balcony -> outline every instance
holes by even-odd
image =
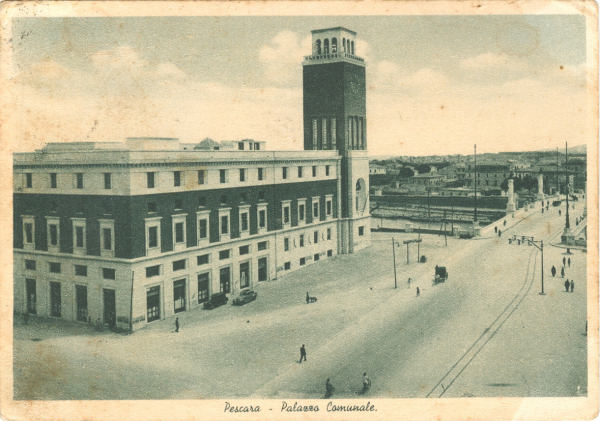
[[[346,61],[353,62],[364,65],[364,59],[360,57],[348,53],[342,52],[338,52],[334,53],[322,54],[316,55],[304,56],[304,63],[309,64],[315,62],[330,62],[342,60]]]

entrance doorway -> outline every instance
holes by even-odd
[[[36,292],[36,279],[26,279],[26,294],[27,308],[27,312],[31,314],[36,314],[36,303],[37,299]]]
[[[260,282],[269,280],[268,279],[268,261],[267,257],[262,257],[258,259],[258,281]]]
[[[248,287],[250,283],[250,263],[247,261],[240,264],[240,289]]]
[[[186,297],[185,289],[186,291],[185,279],[178,280],[174,281],[173,293],[174,299],[174,313],[185,311],[186,307],[185,301]]]
[[[230,267],[225,267],[220,269],[220,290],[221,292],[230,293],[231,289],[230,285],[231,283],[231,272]]]
[[[209,272],[198,274],[198,303],[202,303],[208,300],[209,294]]]
[[[81,285],[76,285],[76,300],[77,312],[76,317],[78,321],[87,322],[88,318],[87,290],[87,286]]]
[[[155,286],[147,289],[147,321],[149,322],[160,319],[160,286]]]
[[[115,290],[111,289],[103,289],[103,295],[104,313],[103,311],[104,319],[104,323],[113,329],[116,325],[116,311],[115,294]]]
[[[50,282],[50,315],[53,317],[61,317],[61,284],[58,282]]]

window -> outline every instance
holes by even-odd
[[[327,197],[326,200],[326,215],[327,217],[331,217],[332,215],[332,197]]]
[[[245,182],[246,180],[246,169],[239,169],[239,181],[241,182]]]
[[[104,179],[104,189],[111,189],[111,173],[103,173]]]
[[[303,168],[302,166],[298,166],[297,169],[298,178],[302,178],[303,174]]]
[[[283,219],[282,217],[283,223],[284,225],[290,223],[290,205],[288,204],[285,205],[284,204],[282,209],[283,213]]]
[[[183,209],[183,200],[181,199],[175,199],[174,203],[174,207],[176,210],[180,210]]]
[[[243,207],[245,208],[240,208],[240,213],[239,215],[240,219],[239,224],[240,222],[240,232],[243,233],[247,233],[249,230],[249,214],[248,207]]]
[[[56,262],[50,262],[49,265],[49,271],[52,273],[61,273],[61,264]]]
[[[301,266],[305,265],[306,261],[307,260],[303,257],[301,258],[300,258],[299,262],[300,266]]]
[[[333,253],[332,249],[328,249],[330,250],[327,250],[327,255],[328,257],[332,257],[333,254],[331,253]]]
[[[158,247],[158,227],[154,226],[148,228],[148,237],[149,238],[148,245],[149,248],[153,248]]]
[[[290,270],[291,268],[291,262],[287,261],[289,262],[285,262],[284,265],[284,270]]]
[[[57,174],[55,173],[50,173],[50,188],[57,188]]]
[[[208,264],[209,262],[209,254],[203,254],[205,255],[201,255],[197,256],[197,265],[201,265]]]
[[[268,242],[266,241],[262,241],[258,243],[258,251],[262,251],[267,249],[268,247]]]
[[[289,251],[290,246],[289,237],[285,237],[284,240],[284,251]]]
[[[226,175],[226,170],[224,169],[220,169],[219,171],[220,183],[222,183],[222,184],[227,182]]]
[[[316,253],[313,255],[313,259],[314,261],[318,261],[320,257],[318,253]]]
[[[84,246],[84,227],[80,226],[75,226],[75,247],[79,248],[83,248]]]
[[[298,221],[299,223],[303,223],[305,220],[305,200],[300,200],[299,198],[298,205]]]
[[[325,175],[328,176],[330,175],[330,165],[326,165],[325,168]]]
[[[147,172],[147,188],[154,188],[155,186],[155,173],[153,172]]]
[[[48,225],[49,233],[49,246],[54,246],[58,245],[58,228],[57,224],[50,224]]]
[[[304,234],[300,234],[299,237],[299,245],[300,247],[304,247]]]
[[[314,231],[313,236],[314,244],[317,244],[319,239],[319,233],[318,231]]]
[[[174,186],[176,187],[181,186],[181,171],[175,171],[173,172],[174,178]]]
[[[22,216],[23,224],[23,246],[31,249],[34,245],[35,231],[34,220],[34,216]]]
[[[26,188],[32,188],[32,173],[27,173],[25,174],[26,182]]]
[[[317,119],[312,119],[312,149],[316,149],[317,148],[318,138],[319,133],[318,132],[318,123]]]
[[[103,276],[104,279],[115,280],[116,278],[116,270],[113,268],[102,268],[102,272]]]
[[[178,243],[182,243],[185,241],[184,230],[184,223],[182,222],[178,222],[176,223],[175,224],[175,242]]]
[[[87,266],[83,265],[74,265],[74,269],[76,277],[77,276],[83,276],[83,277],[87,276]]]
[[[147,206],[148,210],[148,212],[156,212],[157,208],[156,206],[156,202],[148,202]]]
[[[318,220],[319,216],[319,203],[317,198],[316,202],[314,198],[313,200],[313,213],[312,211],[313,220]]]
[[[364,234],[364,226],[359,226],[358,229],[358,234],[359,236],[363,236]]]
[[[312,169],[312,176],[315,177],[316,177],[317,173],[317,166],[314,166],[313,164]]]
[[[327,128],[327,119],[323,118],[321,122],[322,134],[321,142],[319,144],[319,149],[327,149],[328,145],[327,144],[327,133],[328,135]]]
[[[288,168],[286,167],[282,167],[282,177],[283,179],[287,179],[288,175],[287,172],[288,174]]]
[[[182,270],[186,268],[186,260],[184,259],[180,259],[182,260],[173,261],[172,264],[172,270],[175,271]]]
[[[246,246],[240,246],[239,249],[239,255],[244,255],[249,254],[249,245],[244,245]]]
[[[222,215],[220,219],[221,221],[221,234],[228,234],[229,232],[229,219],[227,215]]]
[[[206,170],[198,170],[197,172],[197,176],[198,184],[201,185],[206,184]]]
[[[207,301],[209,297],[209,276],[210,278],[209,272],[205,272],[207,273],[198,274],[197,278],[198,282],[198,303],[201,303]]]
[[[229,259],[230,257],[230,251],[228,248],[227,250],[223,250],[219,252],[219,259],[222,260]]]
[[[261,181],[263,180],[264,174],[264,169],[262,168],[258,168],[258,180]]]
[[[25,242],[28,243],[32,243],[33,241],[33,234],[32,236],[33,228],[33,224],[31,223],[26,223],[24,224],[25,238]]]
[[[152,266],[146,267],[146,277],[148,278],[161,275],[160,274],[160,265],[156,265]]]
[[[264,209],[260,209],[258,213],[259,218],[258,223],[259,229],[267,227],[266,226],[266,210]]]
[[[331,228],[327,228],[326,235],[327,240],[331,240]]]
[[[25,260],[25,269],[30,270],[36,270],[36,261],[34,260]]]
[[[76,188],[79,189],[83,189],[84,187],[84,177],[83,173],[76,173]]]
[[[103,228],[102,231],[102,249],[105,250],[112,250],[112,229],[108,228]]]
[[[198,236],[199,240],[206,239],[208,235],[208,222],[207,218],[203,218],[198,220]]]
[[[337,145],[336,144],[336,120],[337,119],[333,118],[331,120],[331,149],[336,149]]]

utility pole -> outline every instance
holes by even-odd
[[[474,190],[475,196],[474,217],[474,222],[477,222],[477,171],[476,150],[476,144],[474,144]]]
[[[567,230],[570,228],[569,213],[569,190],[568,169],[568,152],[567,147],[568,143],[566,141],[565,143],[565,177],[566,177],[565,181],[566,203],[566,211],[565,215],[566,215],[565,229]]]
[[[397,289],[397,280],[396,269],[395,250],[395,241],[393,237],[392,238],[393,257],[394,273],[394,288]]]
[[[545,295],[544,288],[544,263],[543,244],[543,240],[534,240],[532,236],[529,240],[529,238],[526,240],[530,243],[529,244],[534,246],[540,250],[541,252],[541,291],[538,295]],[[537,244],[539,241],[539,245]]]
[[[555,173],[556,181],[556,187],[557,193],[560,197],[559,180],[558,172],[559,170],[559,150],[557,146],[556,151],[556,169]]]

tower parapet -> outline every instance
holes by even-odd
[[[315,30],[311,31],[312,35],[312,55],[304,57],[304,65],[329,63],[341,61],[345,61],[362,66],[364,66],[364,59],[358,56],[356,52],[356,33],[343,27],[332,28]]]

